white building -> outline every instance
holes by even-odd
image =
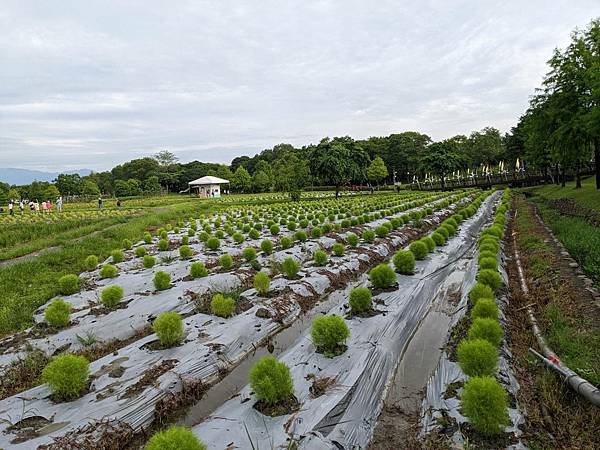
[[[227,180],[212,176],[205,176],[188,183],[190,195],[196,195],[203,198],[216,198],[220,197],[222,191],[221,186],[228,191],[229,180]]]

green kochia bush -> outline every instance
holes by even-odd
[[[123,261],[124,259],[124,254],[122,250],[120,250],[116,249],[118,250],[114,250],[111,252],[112,262],[114,263],[118,263]]]
[[[64,295],[70,295],[75,293],[79,291],[80,283],[79,276],[72,274],[68,274],[70,275],[65,275],[59,278],[58,282],[59,286],[60,293]]]
[[[502,329],[498,321],[490,318],[478,318],[474,319],[470,328],[469,327],[468,335],[469,339],[485,339],[497,348],[500,344],[502,339],[503,333]]]
[[[294,387],[289,368],[284,363],[280,362],[273,356],[264,356],[253,367],[250,372],[250,384],[257,398],[270,405],[274,405],[284,401],[293,395]]]
[[[152,237],[151,233],[147,232],[146,231],[143,235],[143,239],[146,244],[150,244],[152,241]]]
[[[362,287],[358,287],[351,290],[349,297],[349,303],[351,307],[353,313],[357,314],[368,311],[372,308],[372,294],[369,288]]]
[[[483,257],[485,258],[479,258],[478,262],[479,264],[479,268],[482,269],[486,269],[497,270],[497,259],[495,258]]]
[[[151,268],[156,264],[156,260],[153,256],[147,255],[146,254],[143,258],[143,266],[146,268]]]
[[[61,299],[57,299],[52,302],[45,310],[44,315],[46,320],[51,326],[59,328],[66,326],[69,322],[70,318],[71,307],[70,303],[66,302]]]
[[[375,232],[371,230],[365,230],[362,234],[361,236],[366,242],[371,243],[374,241],[375,237]]]
[[[145,256],[147,253],[146,247],[140,246],[135,249],[135,256],[139,258]]]
[[[478,318],[485,318],[498,319],[499,311],[497,306],[493,299],[489,298],[480,298],[477,302],[473,307],[471,311],[471,316],[473,319]]]
[[[163,271],[159,271],[155,273],[154,280],[153,280],[155,288],[160,291],[161,290],[165,290],[169,288],[171,279],[169,273]]]
[[[179,249],[179,253],[181,258],[184,259],[188,259],[192,257],[193,253],[192,248],[187,245],[182,245]]]
[[[172,426],[174,427],[155,433],[144,448],[144,450],[207,450],[207,446],[194,435],[192,431],[184,427]]]
[[[291,257],[286,257],[281,265],[282,271],[286,278],[291,279],[296,277],[300,269],[300,264],[295,259]]]
[[[396,275],[393,269],[386,264],[382,263],[373,268],[369,273],[369,278],[374,287],[379,288],[385,288],[393,286],[396,282]]]
[[[220,294],[215,294],[211,301],[211,312],[215,315],[225,318],[229,317],[233,315],[235,311],[235,300],[229,297],[225,297],[224,295]]]
[[[153,323],[153,330],[156,334],[162,346],[169,347],[176,345],[183,339],[184,333],[184,326],[180,314],[170,311],[172,312],[163,312],[157,317]]]
[[[42,371],[42,380],[49,385],[50,389],[57,399],[66,400],[72,400],[79,397],[87,384],[89,373],[89,364],[85,357],[68,354],[63,354],[53,359]]]
[[[128,250],[130,250],[132,247],[132,243],[129,239],[125,239],[122,241],[122,245],[123,249]]]
[[[328,257],[326,252],[322,250],[316,250],[313,256],[314,260],[316,266],[322,266],[326,265],[328,261]]]
[[[495,373],[497,364],[498,356],[496,348],[486,340],[482,339],[464,340],[459,344],[457,351],[458,361],[463,372],[470,377],[487,375],[491,376]]]
[[[120,302],[124,295],[124,291],[122,287],[117,285],[112,285],[106,287],[102,289],[101,294],[101,300],[104,306],[108,308],[112,308],[116,306]]]
[[[106,264],[101,268],[100,273],[100,277],[103,278],[113,278],[117,276],[118,275],[118,271],[116,267],[112,265],[108,264]]]
[[[217,250],[220,246],[220,240],[216,237],[209,237],[206,242],[206,246],[211,250]]]
[[[483,269],[478,272],[477,277],[477,281],[484,284],[488,286],[495,291],[501,286],[502,282],[501,275],[495,270],[487,269]]]
[[[292,239],[291,238],[287,236],[283,236],[280,240],[279,242],[282,248],[285,249],[292,247],[293,243]]]
[[[339,257],[344,255],[344,245],[338,242],[333,245],[332,250],[335,255]]]
[[[251,247],[247,247],[243,249],[242,254],[243,258],[248,262],[252,261],[256,259],[257,255],[255,248]]]
[[[428,252],[428,248],[426,244],[424,242],[420,241],[414,241],[409,246],[410,250],[414,255],[416,260],[421,260],[425,258]]]
[[[262,241],[260,245],[261,250],[267,255],[272,253],[273,249],[273,244],[270,239],[266,239]]]
[[[410,251],[404,250],[400,250],[395,254],[393,258],[393,262],[397,272],[404,274],[411,274],[414,272],[415,264],[415,259],[414,254]]]
[[[350,332],[348,327],[343,319],[336,315],[328,315],[315,318],[312,325],[311,332],[311,336],[314,344],[318,352],[323,353],[327,356],[336,356],[339,346],[344,343],[349,336]]]
[[[461,408],[464,415],[468,417],[470,422],[477,431],[487,436],[491,436],[502,432],[505,426],[509,424],[509,419],[507,405],[507,396],[501,385],[493,377],[474,377],[467,381],[461,395]]]
[[[443,246],[446,242],[446,238],[440,233],[436,231],[437,232],[432,233],[431,237],[437,246]]]
[[[355,247],[358,245],[359,241],[359,239],[357,235],[353,233],[349,233],[346,238],[346,240],[350,246]]]
[[[434,240],[430,236],[426,236],[421,239],[422,242],[426,244],[428,251],[429,252],[433,252],[436,246],[436,244]]]
[[[270,279],[267,273],[263,272],[257,272],[254,277],[253,285],[257,292],[261,295],[265,295],[268,293],[270,285]]]
[[[85,268],[89,271],[95,270],[98,265],[98,257],[95,255],[89,255],[85,260],[84,264]]]
[[[161,251],[167,251],[169,247],[169,241],[166,239],[160,239],[158,243],[158,249]]]
[[[227,253],[225,253],[220,256],[219,261],[222,267],[227,270],[231,268],[233,264],[233,258]]]
[[[206,277],[208,275],[208,271],[205,266],[204,263],[200,262],[195,262],[191,264],[190,269],[190,276],[195,279],[198,278]]]
[[[476,304],[479,299],[484,298],[494,298],[494,292],[490,287],[485,284],[481,283],[476,283],[473,287],[469,293],[469,298],[472,303]]]

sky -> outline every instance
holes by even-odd
[[[0,166],[55,171],[79,169],[107,170],[120,163],[169,149],[183,162],[194,160],[228,163],[237,155],[252,155],[283,142],[299,146],[317,142],[324,136],[349,135],[357,139],[411,130],[423,132],[437,140],[491,126],[507,132],[527,107],[529,97],[541,83],[554,47],[566,46],[573,28],[584,28],[592,18],[600,16],[600,0],[527,0],[296,1],[60,0],[2,0],[0,10]]]

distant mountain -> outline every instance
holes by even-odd
[[[89,175],[92,171],[89,169],[81,169],[72,171],[50,172],[41,171],[16,168],[0,168],[0,181],[7,183],[10,185],[22,185],[29,184],[34,181],[47,181],[49,182],[55,179],[60,173],[73,174],[77,173],[81,176]]]

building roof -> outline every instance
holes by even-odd
[[[203,185],[226,184],[230,183],[228,182],[230,181],[224,179],[212,176],[205,176],[200,178],[199,178],[188,183],[188,185],[192,186]]]

